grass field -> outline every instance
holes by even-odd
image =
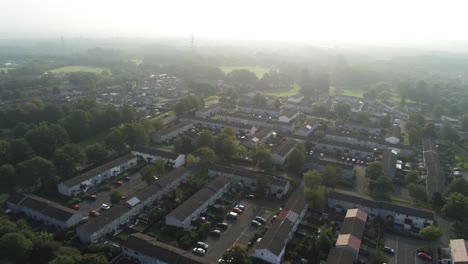
[[[164,112],[157,116],[151,119],[154,120],[159,120],[165,117],[166,113],[169,116],[175,115],[175,112],[173,110],[169,110],[171,111]]]
[[[51,70],[51,72],[56,73],[61,73],[80,72],[87,72],[99,74],[104,70],[109,70],[107,69],[98,67],[88,66],[66,66],[62,67]]]
[[[352,96],[360,98],[361,98],[365,97],[363,95],[365,91],[362,89],[347,89],[332,87],[330,87],[330,95],[333,96],[339,95]],[[400,105],[401,97],[395,92],[390,92],[390,96],[387,101],[392,103],[396,105]],[[409,103],[415,103],[412,99],[407,99],[406,102]],[[377,101],[382,101],[381,99],[377,99]]]
[[[221,70],[226,74],[227,74],[235,70],[240,70],[244,69],[252,72],[256,74],[257,78],[261,79],[264,75],[270,71],[270,70],[271,69],[262,67],[256,66],[220,66]]]
[[[203,99],[206,105],[207,104],[212,103],[212,102],[216,103],[218,101],[219,97],[217,96],[210,96],[208,97],[207,97]]]
[[[12,69],[14,68],[0,68],[0,72],[3,71],[7,72]]]
[[[285,97],[292,96],[298,94],[301,88],[298,84],[294,84],[291,88],[292,89],[280,91],[274,92],[269,92],[265,93],[265,95],[275,97]]]

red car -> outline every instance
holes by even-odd
[[[97,196],[95,195],[88,195],[87,198],[91,200],[96,200]]]
[[[243,212],[244,211],[239,208],[233,208],[232,212],[239,213],[237,214],[242,214]]]
[[[93,210],[89,212],[90,217],[91,216],[94,216],[95,217],[100,215],[100,213],[95,210]]]
[[[79,204],[75,204],[70,207],[75,210],[79,210],[80,209],[80,205]]]
[[[117,181],[114,183],[118,186],[122,186],[123,184],[123,182],[121,181]]]
[[[432,261],[432,257],[426,253],[424,252],[419,252],[418,255],[419,258],[429,261]]]

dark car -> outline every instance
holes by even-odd
[[[212,231],[211,230],[210,235],[211,235],[215,237],[220,237],[221,235],[221,231],[217,229],[216,229]]]
[[[227,229],[228,228],[228,224],[224,222],[220,223],[218,223],[217,226],[221,228]]]
[[[387,246],[386,245],[383,249],[384,252],[387,253],[391,254],[395,254],[395,250]]]
[[[258,216],[257,217],[256,215],[255,220],[263,224],[267,224],[265,223],[267,222],[265,218]]]

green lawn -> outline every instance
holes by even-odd
[[[207,102],[208,103],[217,101],[219,98],[218,96],[210,96],[208,97],[207,97],[203,99],[206,105]]]
[[[159,120],[165,117],[166,113],[169,116],[175,115],[175,112],[173,110],[169,110],[171,111],[164,112],[157,116],[151,119],[154,120]]]
[[[56,73],[60,73],[79,72],[87,72],[99,74],[104,70],[109,70],[107,69],[98,67],[90,66],[66,66],[58,68],[57,68],[50,71],[51,72]]]
[[[226,75],[234,70],[239,70],[244,69],[252,72],[256,74],[257,78],[261,79],[264,75],[270,71],[270,70],[271,69],[262,67],[256,66],[220,66],[221,69]]]
[[[361,98],[363,98],[363,90],[359,89],[346,89],[334,87],[330,87],[330,95],[333,96],[341,95],[358,97]]]
[[[265,95],[275,97],[287,97],[292,96],[298,94],[301,88],[298,84],[294,84],[291,88],[292,89],[280,91],[274,92],[269,92],[265,93]]]
[[[468,169],[468,155],[467,157],[466,153],[458,152],[455,155],[455,161],[456,167],[458,167],[464,169]]]
[[[3,71],[7,72],[12,69],[14,68],[0,68],[0,72]]]

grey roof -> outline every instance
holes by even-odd
[[[273,132],[273,129],[268,127],[265,127],[258,129],[255,133],[253,137],[258,137],[256,138],[262,139],[268,135],[269,134]]]
[[[257,249],[266,249],[278,256],[280,255],[282,251],[285,247],[288,241],[288,236],[294,227],[298,220],[297,216],[298,217],[306,207],[306,203],[303,192],[298,191],[294,193],[288,200],[286,204],[282,210],[278,215],[275,220],[270,226],[262,238],[262,240],[254,247]]]
[[[237,105],[240,107],[250,108],[258,110],[267,112],[269,111],[280,112],[281,110],[280,108],[264,106],[255,105],[247,103],[241,102]]]
[[[336,200],[349,202],[367,207],[392,211],[397,213],[425,219],[432,220],[434,217],[434,213],[431,211],[419,208],[412,207],[395,203],[395,202],[391,203],[382,201],[373,200],[372,198],[368,197],[352,192],[341,190],[336,189],[334,190],[328,190],[328,198],[336,199]]]
[[[210,170],[217,171],[223,173],[230,174],[245,178],[256,179],[258,176],[263,174],[263,173],[255,171],[248,170],[237,168],[225,166],[218,165],[214,165]],[[278,178],[272,175],[266,175],[268,180],[268,183],[271,185],[286,187],[288,183],[288,181],[283,179]]]
[[[287,139],[282,142],[276,147],[272,150],[272,154],[276,154],[282,157],[284,157],[289,154],[296,145],[298,143],[293,139]]]
[[[354,144],[351,144],[342,142],[338,142],[324,139],[319,139],[321,140],[317,140],[316,143],[319,143],[337,147],[352,149],[352,150],[365,152],[367,153],[371,153],[374,151],[373,148],[366,147]]]
[[[21,207],[25,207],[49,217],[65,222],[75,215],[79,213],[71,209],[63,206],[59,204],[32,194],[26,193],[17,193],[9,197],[7,201]]]
[[[127,240],[123,243],[123,247],[131,249],[140,253],[160,260],[166,263],[177,264],[195,264],[199,263],[202,264],[206,264],[210,263],[210,262],[200,257],[194,255],[189,251],[185,251],[181,249],[175,247],[158,241],[154,238],[140,233],[130,234]]]
[[[233,127],[235,130],[236,128],[243,129],[251,129],[252,127],[252,125],[247,125],[238,123],[230,122],[225,121],[221,120],[207,119],[195,117],[190,117],[192,118],[188,119],[195,123],[199,123],[203,122],[205,123],[209,123],[213,125],[220,125]]]
[[[97,231],[106,226],[110,223],[119,218],[124,214],[130,210],[126,205],[122,204],[118,204],[111,207],[111,208],[107,210],[102,212],[100,216],[96,217],[90,221],[79,227],[78,228],[77,230],[81,230],[91,234]]]
[[[365,222],[364,222],[360,219],[356,217],[348,217],[344,219],[344,220],[340,230],[340,234],[350,234],[354,236],[360,240],[362,240],[363,235],[365,230]]]
[[[144,201],[161,190],[165,187],[170,183],[182,177],[189,172],[188,171],[185,167],[180,167],[175,169],[174,169],[169,172],[165,175],[161,177],[154,182],[138,192],[134,195],[137,197],[142,201]]]
[[[395,137],[399,139],[400,139],[401,135],[401,129],[398,125],[394,125],[392,126],[391,126],[387,132],[386,138],[387,136],[387,138],[391,137]]]
[[[393,175],[388,175],[386,176],[393,177],[396,171],[396,167],[397,155],[390,149],[385,149],[383,153],[382,164],[385,173],[390,171],[392,174]]]
[[[168,127],[164,129],[157,132],[156,134],[161,135],[165,135],[173,132],[181,128],[186,126],[190,126],[194,124],[193,123],[189,121],[182,121],[177,124],[170,127]]]
[[[266,118],[261,118],[253,116],[248,115],[243,113],[234,113],[222,112],[224,113],[220,113],[219,116],[223,117],[230,117],[240,119],[244,121],[245,120],[249,120],[255,122],[267,123],[273,125],[279,125],[281,126],[290,125],[294,124],[291,122],[287,123],[285,122],[281,122],[277,120],[274,120]]]
[[[219,176],[210,181],[210,182],[183,203],[173,210],[169,215],[174,216],[177,220],[183,221],[189,217],[194,211],[199,208],[207,201],[217,193],[223,186],[229,182],[229,178],[221,176]]]
[[[425,165],[427,169],[427,173],[426,186],[428,194],[428,199],[431,201],[435,193],[442,193],[445,187],[445,175],[443,170],[440,164],[440,160],[438,152],[437,146],[433,139],[427,138],[422,139],[423,147],[423,156]]]
[[[290,110],[283,111],[283,114],[282,112],[281,116],[285,116],[289,118],[291,118],[296,114],[300,111],[298,111],[293,109],[288,109]]]
[[[380,128],[380,126],[373,124],[369,123],[365,123],[351,120],[344,123],[344,127],[355,127],[361,129],[376,129]]]
[[[341,248],[332,248],[329,253],[328,256],[326,263],[329,264],[353,264],[354,262],[354,255],[348,250]]]
[[[127,162],[135,157],[132,153],[128,153],[128,154],[106,163],[100,166],[83,173],[78,175],[63,182],[62,182],[65,186],[70,187],[72,187],[82,183],[83,182],[95,176],[112,168],[116,166],[118,166]]]
[[[140,146],[136,146],[134,149],[134,151],[143,153],[155,156],[173,160],[177,159],[177,156],[178,158],[180,154],[171,151],[159,149],[152,148],[148,147]]]
[[[153,183],[147,186],[141,190],[137,193],[134,195],[142,201],[144,201],[155,194],[162,190],[162,187],[156,182]]]

